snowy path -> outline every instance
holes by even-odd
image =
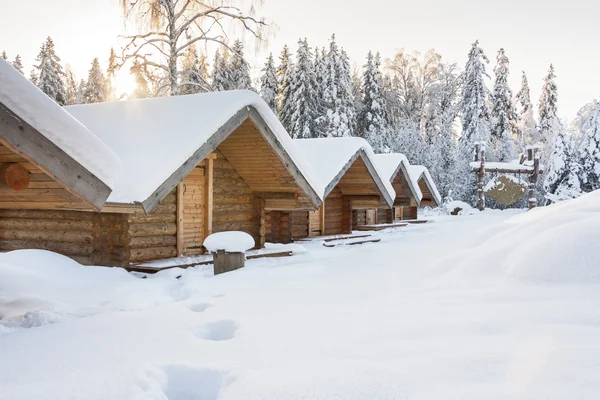
[[[170,270],[144,280],[106,270],[111,278],[93,278],[102,296],[92,298],[81,307],[68,308],[63,293],[49,293],[53,311],[33,312],[26,321],[35,328],[22,329],[17,323],[0,328],[0,399],[167,399],[172,400],[267,399],[595,399],[600,390],[600,289],[596,284],[559,285],[513,279],[504,262],[518,256],[520,246],[506,252],[510,240],[523,242],[513,212],[488,212],[468,217],[445,217],[433,223],[377,233],[380,243],[326,249],[320,243],[302,243],[308,251],[290,258],[251,260],[245,269],[216,277],[209,276],[209,266],[192,270]],[[67,282],[77,292],[78,281]],[[88,288],[78,296],[90,296]],[[3,294],[0,283],[0,313]]]

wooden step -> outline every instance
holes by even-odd
[[[388,224],[384,224],[364,225],[358,226],[357,230],[362,231],[378,231],[386,229],[393,228],[404,227],[408,225],[408,222],[402,222]]]
[[[294,240],[297,242],[302,242],[321,241],[330,242],[334,241],[352,239],[370,237],[370,234],[361,234],[357,235],[340,235],[322,236],[310,237],[298,239]]]
[[[353,241],[343,242],[343,241],[339,243],[323,243],[323,246],[330,248],[340,246],[347,245],[347,246],[364,244],[367,243],[376,243],[381,241],[381,239],[377,239],[376,238],[372,239],[364,240]]]

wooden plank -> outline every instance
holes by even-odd
[[[358,227],[357,226],[357,230],[362,231],[377,231],[390,228],[394,228],[403,227],[408,225],[408,223],[404,222],[398,222],[400,223],[382,224],[376,224],[362,225]]]
[[[184,206],[183,195],[183,184],[179,183],[177,186],[177,209],[176,224],[177,228],[176,241],[177,255],[180,256],[183,254],[184,246],[183,231],[184,215],[184,211],[183,204]]]
[[[323,243],[323,246],[330,248],[335,247],[341,245],[358,245],[368,243],[376,243],[381,241],[381,239],[372,239],[368,240],[365,240],[349,242],[335,243]]]
[[[205,190],[206,194],[205,205],[206,215],[204,236],[205,238],[212,234],[213,228],[212,226],[213,222],[213,217],[214,199],[213,194],[214,172],[214,166],[213,159],[211,158],[207,160],[207,167],[205,185]]]
[[[12,112],[5,104],[0,103],[0,143],[12,151],[20,155],[37,166],[45,173],[63,185],[64,188],[93,209],[99,211],[103,206],[111,191],[108,186],[56,145],[30,125]]]

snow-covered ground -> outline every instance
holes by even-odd
[[[269,399],[598,399],[600,387],[600,192],[535,211],[489,211],[454,217],[437,217],[432,223],[379,232],[382,242],[357,246],[326,248],[317,242],[302,245],[308,250],[290,258],[249,260],[245,269],[213,277],[209,267],[171,270],[143,279],[118,269],[83,267],[58,256],[42,252],[16,252],[0,255],[0,399],[168,399],[172,400]]]

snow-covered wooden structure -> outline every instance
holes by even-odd
[[[394,220],[411,219],[416,219],[416,210],[423,196],[418,184],[414,182],[410,177],[409,171],[410,165],[407,159],[403,154],[397,153],[390,154],[376,154],[374,157],[375,162],[384,179],[389,180],[395,192],[394,204],[392,208],[387,207],[375,209],[363,210],[354,210],[354,219],[357,225],[382,224],[391,224]],[[415,210],[414,216],[412,210]]]
[[[266,213],[277,210],[315,210],[323,202],[309,168],[295,151],[293,142],[270,109],[256,94],[247,91],[227,92],[67,107],[63,110],[7,64],[0,60],[0,164],[17,163],[27,170],[30,184],[21,191],[5,185],[0,186],[0,251],[28,248],[46,249],[67,255],[85,264],[125,266],[143,261],[204,252],[203,239],[213,232],[235,230],[248,232],[260,246],[266,241]]]
[[[357,222],[353,217],[353,210],[361,210],[393,207],[395,196],[394,190],[388,179],[384,179],[374,162],[374,154],[370,146],[363,138],[323,138],[321,139],[300,139],[294,140],[296,146],[311,166],[319,181],[320,193],[325,201],[320,209],[314,212],[295,212],[290,215],[291,219],[290,223],[291,237],[295,239],[307,237],[327,235],[346,234],[350,233]]]

